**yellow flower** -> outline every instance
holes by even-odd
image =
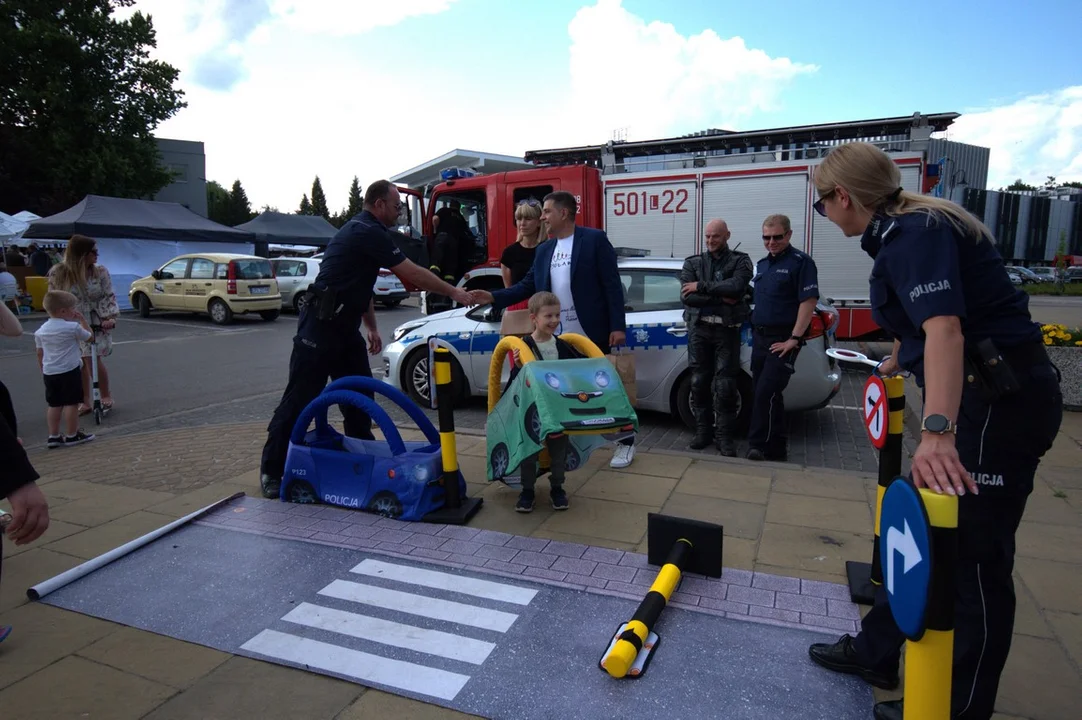
[[[1078,340],[1080,341],[1075,341],[1074,345],[1077,346],[1082,347],[1082,340]]]
[[[1044,344],[1047,345],[1052,345],[1052,339],[1046,336],[1044,339]]]

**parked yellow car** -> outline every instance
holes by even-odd
[[[144,318],[150,315],[151,310],[208,313],[215,324],[223,325],[231,322],[235,314],[258,312],[265,321],[275,321],[280,314],[281,302],[279,289],[270,260],[255,256],[219,253],[199,253],[178,256],[144,278],[133,282],[128,293],[131,303]]]

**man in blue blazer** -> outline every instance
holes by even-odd
[[[513,286],[495,291],[475,290],[470,293],[476,304],[490,303],[498,310],[527,299],[540,290],[552,292],[561,300],[561,333],[571,332],[585,335],[607,355],[613,347],[625,345],[626,327],[623,289],[618,270],[616,254],[604,231],[576,226],[577,203],[573,195],[563,190],[548,194],[543,200],[542,218],[547,224],[552,238],[538,246],[532,268],[520,282]],[[634,456],[633,437],[618,444],[610,466],[616,468],[628,467]]]

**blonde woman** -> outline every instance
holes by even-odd
[[[548,238],[547,226],[541,218],[542,204],[532,197],[519,202],[516,207],[514,216],[518,233],[515,243],[505,249],[500,259],[502,276],[505,288],[511,287],[523,279],[532,267],[537,246]],[[528,299],[509,307],[508,310],[519,310],[527,308]]]
[[[100,323],[103,332],[96,332],[96,343],[98,358],[99,385],[105,410],[113,408],[109,375],[103,359],[112,353],[111,332],[119,315],[119,309],[108,270],[98,263],[98,248],[94,239],[81,235],[74,235],[69,241],[62,261],[50,269],[48,277],[49,290],[61,290],[73,293],[79,301],[78,309],[88,321]],[[78,409],[80,416],[91,412],[91,388],[90,344],[80,343],[83,360],[83,402]]]
[[[958,549],[954,568],[954,641],[951,718],[991,718],[1000,678],[1010,648],[1015,610],[1012,576],[1015,539],[1040,458],[1051,447],[1063,417],[1058,373],[1045,352],[1040,327],[1029,317],[1027,296],[1011,283],[988,228],[955,203],[902,190],[899,169],[887,154],[868,143],[848,143],[835,148],[816,170],[814,182],[819,198],[814,207],[850,237],[861,236],[861,246],[874,260],[869,286],[874,320],[895,339],[893,352],[878,370],[883,375],[909,370],[923,389],[922,434],[911,463],[913,484],[958,497]],[[876,687],[896,688],[902,636],[880,589],[875,606],[864,619],[858,637],[843,636],[837,643],[811,646],[812,660],[832,670],[859,675]],[[876,705],[875,718],[903,718],[901,701]]]

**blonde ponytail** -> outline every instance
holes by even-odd
[[[879,211],[893,217],[913,213],[924,213],[937,219],[945,220],[960,234],[979,240],[983,239],[994,240],[993,234],[983,222],[955,203],[941,198],[922,195],[901,189],[901,172],[889,155],[874,145],[862,142],[851,142],[836,146],[816,168],[813,181],[820,195],[824,195],[838,187],[846,188],[855,207],[859,210]]]

